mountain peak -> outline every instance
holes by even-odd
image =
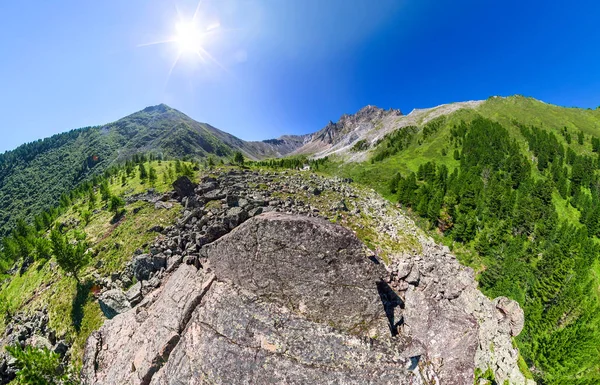
[[[163,103],[153,106],[149,106],[143,109],[142,112],[146,112],[150,113],[154,112],[163,113],[174,110],[174,109]]]

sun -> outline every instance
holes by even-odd
[[[160,40],[143,44],[139,44],[138,47],[143,47],[167,44],[177,47],[178,51],[174,58],[167,75],[167,84],[173,71],[180,61],[185,58],[188,63],[191,61],[198,61],[204,64],[212,63],[227,72],[227,69],[216,60],[206,48],[206,46],[214,45],[215,41],[215,35],[221,31],[221,25],[218,18],[211,18],[201,17],[201,0],[199,2],[192,17],[185,17],[177,8],[178,20],[175,24],[175,30],[171,32],[170,36]]]
[[[191,22],[180,22],[175,25],[176,33],[174,41],[178,46],[180,54],[183,53],[197,53],[201,50],[203,41],[203,34],[195,23]]]

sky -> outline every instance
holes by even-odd
[[[493,95],[525,94],[558,105],[594,108],[600,106],[600,30],[597,26],[600,3],[595,1],[370,0],[202,0],[115,0],[89,1],[64,0],[44,1],[0,1],[0,153],[21,144],[76,128],[108,123],[149,106],[164,103],[190,116],[247,140],[260,140],[282,135],[314,132],[346,113],[353,113],[366,105],[401,109],[404,113],[449,102],[483,99]]]

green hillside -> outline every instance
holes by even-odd
[[[232,155],[234,149],[215,136],[225,134],[207,125],[194,121],[180,112],[163,105],[148,108],[105,126],[83,128],[24,145],[14,150],[0,155],[0,237],[13,227],[19,217],[30,222],[35,214],[56,204],[62,195],[71,191],[74,187],[96,175],[100,175],[109,167],[129,158],[136,153],[153,153],[156,157],[173,158],[199,158],[211,155],[218,157]]]
[[[97,178],[80,186],[70,194],[69,199],[44,214],[49,220],[39,227],[20,224],[10,237],[4,237],[4,249],[0,256],[0,267],[4,265],[2,272],[15,261],[21,261],[17,266],[20,270],[11,274],[0,274],[0,335],[4,335],[4,328],[12,316],[18,313],[27,313],[46,308],[49,316],[49,327],[73,346],[72,360],[75,366],[81,362],[84,344],[90,333],[100,327],[105,319],[97,301],[94,297],[93,286],[101,279],[122,270],[136,250],[148,251],[148,244],[155,240],[156,234],[147,230],[158,225],[165,227],[172,224],[181,212],[181,206],[173,201],[171,209],[158,207],[142,199],[135,199],[136,194],[145,193],[151,188],[157,195],[172,189],[171,184],[177,177],[184,174],[195,178],[196,171],[192,170],[193,164],[179,161],[148,161],[137,164],[110,168],[106,177]],[[69,244],[83,245],[81,259],[87,262],[73,271],[66,271],[56,257],[56,238],[67,240]],[[147,172],[147,177],[142,179],[141,167]],[[17,255],[9,255],[6,249],[13,249]]]
[[[591,384],[600,382],[600,324],[598,259],[600,228],[600,111],[558,107],[528,98],[515,96],[507,98],[491,98],[473,110],[462,110],[434,119],[421,126],[404,128],[388,135],[379,142],[367,162],[345,164],[332,160],[320,168],[326,172],[352,178],[379,191],[391,200],[400,203],[430,232],[455,248],[464,262],[477,270],[481,289],[490,297],[507,296],[518,301],[526,312],[525,330],[515,339],[527,365],[540,383],[557,384]]]

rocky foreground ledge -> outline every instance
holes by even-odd
[[[527,384],[517,365],[518,353],[511,341],[523,328],[523,312],[515,302],[502,297],[492,301],[479,292],[472,270],[461,266],[446,247],[439,246],[417,229],[413,223],[372,192],[360,191],[343,181],[310,176],[233,171],[204,179],[198,187],[183,179],[176,183],[177,195],[187,209],[177,226],[165,229],[149,254],[137,255],[122,276],[105,285],[110,288],[101,295],[102,308],[111,319],[87,341],[82,374],[83,384],[473,384],[475,368],[493,370],[497,383]],[[386,257],[387,265],[363,244],[352,231],[319,217],[323,216],[344,223],[343,218],[363,218],[390,242],[404,242],[407,234],[418,243]],[[325,211],[320,198],[330,190],[336,201]],[[134,276],[139,282],[125,290],[122,283]]]

